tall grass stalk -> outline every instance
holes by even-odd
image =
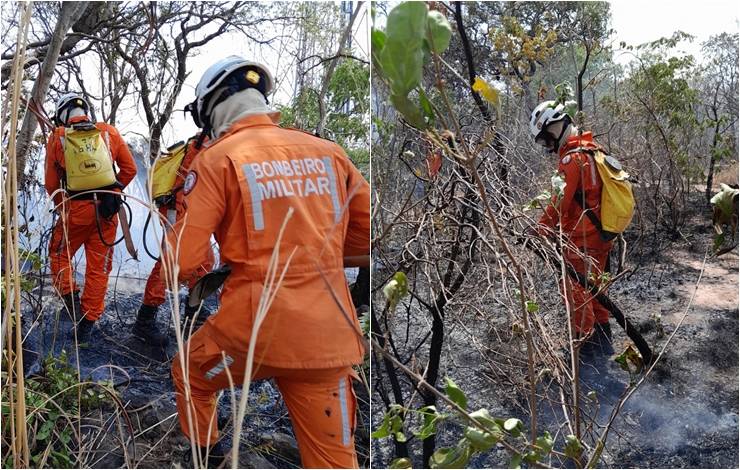
[[[7,180],[2,182],[4,190],[3,227],[5,234],[4,247],[5,267],[4,283],[6,297],[4,306],[5,318],[6,344],[7,374],[11,429],[11,451],[15,468],[29,467],[30,455],[26,422],[25,386],[23,368],[21,323],[19,251],[18,244],[17,161],[16,149],[21,86],[27,36],[32,12],[32,3],[23,4],[23,13],[18,27],[17,44],[11,75],[13,77],[12,88],[9,141],[6,160]],[[10,327],[10,312],[13,312],[13,328]]]

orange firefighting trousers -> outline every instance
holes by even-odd
[[[568,290],[568,298],[572,313],[571,318],[575,333],[582,335],[588,334],[593,328],[595,323],[603,324],[609,322],[609,311],[599,303],[593,295],[578,282],[567,275],[566,280],[566,286]],[[608,255],[612,244],[602,244],[598,247],[590,248],[586,252],[591,259],[585,258],[582,252],[568,249],[565,254],[566,259],[576,271],[584,275],[598,285],[605,266]]]
[[[63,295],[77,290],[71,260],[80,247],[84,245],[86,262],[84,287],[81,299],[82,311],[88,320],[95,321],[99,318],[104,310],[109,274],[112,266],[113,248],[106,245],[101,238],[96,225],[96,209],[95,202],[91,200],[65,202],[66,214],[59,219],[53,229],[50,244],[50,261],[52,278],[56,289]],[[117,214],[110,221],[98,216],[101,232],[104,240],[109,246],[115,241],[118,219]]]
[[[161,275],[161,261],[159,258],[155,263],[149,276],[145,288],[144,297],[142,303],[149,306],[160,306],[166,301],[165,290],[165,281]],[[210,271],[213,265],[212,254],[205,254],[201,265],[187,282],[188,287],[191,289],[198,279]],[[159,211],[166,219],[168,210],[167,206],[162,206]],[[176,221],[180,219],[184,214],[184,208],[182,211],[178,205]]]
[[[358,468],[358,463],[354,443],[356,400],[352,387],[352,380],[356,375],[350,366],[326,369],[286,369],[254,364],[253,380],[274,378],[289,411],[304,468]],[[193,417],[192,429],[197,443],[201,446],[213,444],[219,439],[216,414],[216,395],[218,391],[230,388],[229,373],[233,383],[238,386],[244,380],[246,354],[223,350],[213,338],[211,323],[206,323],[191,338],[185,348],[188,353],[188,376],[190,387],[190,401],[186,400],[184,378],[180,355],[175,356],[172,368],[176,394],[178,412],[181,428],[189,438],[191,433],[188,414]]]

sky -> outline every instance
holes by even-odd
[[[701,58],[701,43],[713,35],[723,32],[738,32],[738,13],[740,9],[738,2],[725,0],[679,1],[647,0],[638,1],[630,0],[611,1],[612,28],[616,30],[614,47],[622,41],[634,46],[664,37],[670,37],[677,29],[697,37],[692,44],[684,43],[680,46],[687,52],[693,54],[697,59]],[[631,54],[617,53],[614,60],[623,64],[630,60]]]
[[[191,73],[185,83],[176,103],[175,109],[182,109],[194,99],[195,88],[200,78],[207,68],[220,58],[233,54],[262,63],[269,67],[276,81],[277,89],[275,93],[270,99],[272,104],[288,105],[292,94],[292,90],[295,74],[295,63],[290,61],[294,58],[282,56],[274,50],[266,47],[257,47],[245,41],[239,32],[225,34],[200,49],[199,55],[188,59],[188,66]],[[183,140],[197,132],[197,128],[190,117],[180,112],[172,115],[164,136],[166,142]],[[369,58],[369,41],[367,32],[369,19],[368,8],[364,7],[353,28],[353,45],[358,49],[357,56]]]

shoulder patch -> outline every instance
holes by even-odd
[[[197,174],[193,169],[187,175],[184,181],[183,186],[183,194],[188,195],[192,191],[196,184],[198,179]]]
[[[571,160],[571,155],[567,154],[561,161],[561,163],[564,165],[568,164]]]

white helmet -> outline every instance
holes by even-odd
[[[540,103],[531,114],[530,121],[530,132],[535,138],[539,136],[542,131],[549,125],[562,120],[569,116],[563,104],[556,104],[556,102],[551,100]]]
[[[90,110],[89,104],[81,94],[75,92],[71,92],[61,96],[57,101],[55,110],[54,119],[59,126],[66,125],[66,117],[62,118],[61,114],[65,111],[68,111],[74,108],[82,108],[87,114]]]
[[[266,98],[274,88],[274,80],[270,72],[264,65],[244,59],[238,56],[229,56],[212,65],[208,68],[201,78],[195,90],[196,99],[184,109],[190,112],[195,123],[200,128],[204,128],[210,125],[210,113],[215,106],[233,94],[246,88],[257,88]],[[224,90],[216,97],[210,96],[220,89]],[[246,69],[244,73],[232,73],[242,69]]]

